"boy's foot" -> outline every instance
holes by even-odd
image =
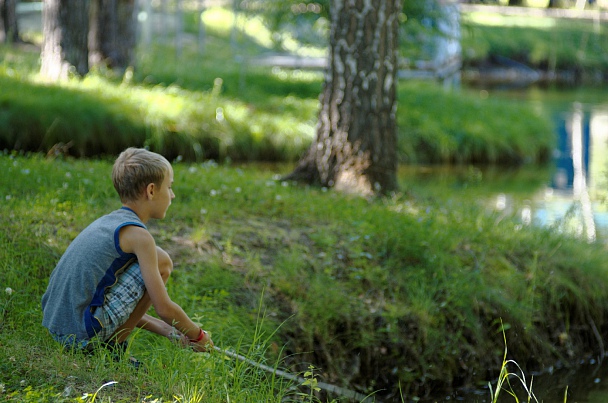
[[[118,343],[111,341],[107,341],[100,344],[111,353],[112,358],[115,362],[119,362],[125,359],[126,351],[128,345],[126,341]],[[142,369],[143,365],[140,361],[135,358],[131,356],[128,359],[128,364],[136,370]]]

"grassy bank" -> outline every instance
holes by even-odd
[[[462,40],[463,58],[465,67],[501,66],[500,57],[521,63],[531,68],[548,73],[550,76],[542,78],[552,82],[557,75],[557,81],[570,85],[583,82],[592,83],[604,83],[608,76],[608,22],[598,20],[582,20],[533,16],[511,16],[480,11],[462,14]],[[502,60],[502,67],[509,67],[509,62]]]
[[[464,194],[429,198],[422,188],[402,184],[405,193],[390,199],[369,201],[273,180],[283,169],[269,171],[260,166],[234,166],[176,163],[174,189],[177,196],[166,219],[150,225],[159,245],[171,252],[177,268],[168,286],[171,296],[210,330],[217,345],[302,375],[313,364],[320,381],[349,386],[367,394],[377,390],[388,402],[403,393],[408,399],[461,386],[483,387],[497,379],[503,356],[503,329],[509,345],[509,355],[528,372],[560,362],[574,362],[602,348],[593,330],[607,334],[608,269],[603,248],[570,239],[551,229],[528,228],[507,217],[494,215]],[[73,401],[112,380],[118,382],[99,391],[103,401],[235,401],[280,401],[283,396],[295,393],[287,384],[220,355],[193,354],[164,341],[139,333],[134,336],[130,351],[148,366],[149,373],[133,374],[124,364],[113,364],[104,356],[87,357],[62,353],[42,328],[39,301],[57,259],[76,233],[101,213],[118,207],[109,178],[111,162],[88,160],[65,160],[1,155],[0,195],[6,213],[0,217],[0,286],[14,291],[0,296],[0,365],[4,390],[0,397],[21,401]]]
[[[43,84],[37,76],[39,54],[36,48],[0,48],[0,149],[47,152],[58,143],[71,143],[69,154],[76,156],[113,155],[128,145],[145,145],[172,158],[179,156],[190,161],[217,160],[294,162],[305,151],[315,135],[319,94],[322,86],[322,73],[254,66],[248,59],[274,49],[258,38],[271,35],[258,24],[241,23],[236,47],[231,45],[230,14],[209,9],[205,54],[200,54],[192,46],[184,48],[179,60],[171,46],[151,45],[141,49],[135,72],[117,78],[107,71],[95,72],[83,80],[75,80],[60,86]],[[520,103],[495,99],[486,93],[463,91],[445,92],[437,85],[400,82],[399,87],[399,157],[402,162],[517,163],[546,161],[555,143],[552,128],[543,112]]]

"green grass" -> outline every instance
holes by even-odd
[[[606,327],[608,270],[602,246],[571,239],[555,230],[523,227],[516,220],[492,215],[474,194],[429,195],[420,185],[401,183],[405,192],[388,199],[366,200],[273,180],[290,166],[276,167],[175,163],[175,192],[177,197],[165,219],[149,225],[158,243],[174,257],[175,271],[168,285],[170,295],[211,332],[217,345],[240,352],[250,358],[303,375],[313,362],[322,381],[342,385],[359,385],[363,394],[400,386],[404,397],[414,397],[431,385],[437,391],[460,386],[483,386],[499,377],[504,347],[500,329],[506,329],[510,357],[526,372],[584,355],[598,345],[589,326]],[[109,179],[110,161],[48,159],[5,154],[0,157],[0,196],[8,213],[0,217],[0,290],[10,286],[14,294],[0,296],[2,310],[0,336],[3,395],[26,401],[74,401],[84,393],[92,394],[110,379],[119,383],[100,390],[99,401],[218,401],[276,401],[293,392],[289,385],[218,354],[197,354],[177,348],[168,341],[140,332],[134,336],[130,351],[149,366],[149,373],[133,374],[125,365],[111,363],[104,355],[89,357],[62,352],[41,326],[40,298],[56,261],[74,236],[98,215],[119,207]],[[68,397],[61,397],[67,387],[71,391]]]
[[[173,159],[180,157],[189,161],[216,160],[294,162],[303,154],[315,136],[319,95],[324,81],[321,73],[253,66],[249,58],[273,49],[270,42],[255,40],[268,34],[257,20],[240,22],[235,46],[231,40],[231,30],[209,17],[204,54],[197,53],[196,46],[185,47],[179,60],[172,46],[157,44],[140,49],[136,70],[120,78],[104,70],[93,72],[82,80],[73,80],[60,85],[48,85],[38,78],[37,51],[0,46],[0,149],[48,152],[56,143],[71,143],[70,155],[79,156],[113,155],[130,145],[147,146]],[[399,87],[399,157],[402,162],[498,163],[545,162],[555,140],[547,115],[520,102],[487,98],[465,90],[446,93],[437,85],[400,82]],[[227,16],[213,9],[207,12],[223,21]],[[534,143],[525,142],[530,138],[536,139]]]
[[[499,55],[525,63],[532,67],[547,70],[575,70],[590,77],[597,73],[605,72],[608,68],[608,24],[604,21],[600,23],[593,21],[561,19],[533,16],[501,16],[496,14],[483,12],[474,12],[463,15],[463,40],[462,44],[465,64],[476,64],[482,62],[490,55]]]
[[[171,253],[176,269],[168,285],[170,295],[213,333],[215,343],[256,360],[304,375],[313,362],[321,382],[358,386],[363,393],[386,390],[412,398],[431,388],[438,391],[460,386],[485,387],[489,381],[502,380],[504,329],[510,356],[525,372],[598,351],[592,327],[606,328],[608,269],[600,243],[592,245],[572,239],[553,229],[526,228],[516,221],[490,212],[474,190],[482,176],[477,168],[468,168],[448,196],[424,181],[400,183],[402,192],[389,199],[366,200],[275,180],[287,171],[313,138],[321,79],[320,74],[259,69],[236,63],[227,30],[210,29],[205,56],[186,48],[180,61],[172,60],[173,49],[157,45],[142,53],[134,76],[118,77],[103,71],[60,85],[48,85],[37,79],[37,53],[0,47],[0,148],[47,152],[55,143],[73,141],[72,154],[90,159],[47,159],[25,152],[3,152],[0,157],[0,199],[3,203],[0,225],[0,400],[32,401],[260,402],[303,398],[290,385],[219,354],[195,354],[144,333],[135,334],[130,351],[149,366],[149,373],[137,374],[103,356],[86,357],[62,351],[41,328],[40,299],[56,261],[76,234],[96,217],[119,206],[110,182],[111,157],[128,145],[147,145],[175,161],[175,200],[166,219],[150,226],[158,244]],[[517,101],[499,101],[483,92],[445,92],[435,85],[400,83],[400,159],[404,162],[479,162],[514,163],[543,161],[554,144],[545,110]],[[238,43],[255,54],[271,48],[243,31]],[[229,161],[281,161],[285,165],[234,164]],[[1,293],[8,286],[14,293]]]
[[[398,144],[402,162],[411,163],[453,163],[460,164],[473,163],[509,165],[517,165],[521,163],[543,163],[549,161],[551,147],[546,146],[554,142],[554,132],[546,110],[533,107],[531,102],[524,107],[513,102],[491,96],[485,91],[460,90],[447,92],[438,86],[428,83],[408,83],[401,84],[399,95],[399,105],[401,112],[398,117],[400,135]]]

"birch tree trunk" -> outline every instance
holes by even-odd
[[[67,78],[71,74],[82,76],[86,75],[89,70],[87,41],[89,26],[89,0],[45,0],[42,17],[43,21],[43,34],[44,38],[41,55],[41,74],[48,79],[55,81]]]
[[[320,97],[320,108],[315,141],[290,175],[285,178],[336,188],[338,190],[366,195],[375,194],[384,194],[397,189],[397,151],[396,96],[397,76],[398,24],[403,0],[334,0],[330,4],[331,23],[329,65],[326,75],[324,88]]]

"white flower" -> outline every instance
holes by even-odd
[[[211,190],[210,193],[211,196],[213,197],[217,195],[218,193],[219,192],[215,190]]]
[[[13,289],[9,287],[8,286],[5,290],[5,293],[10,296],[13,292]]]
[[[224,112],[223,108],[219,107],[217,108],[216,109],[216,120],[219,122],[221,122],[225,120],[224,116]]]
[[[241,192],[241,188],[239,187],[238,186],[235,190],[236,193],[240,193]]]
[[[0,383],[0,393],[4,393],[5,391],[5,385],[2,383]]]

